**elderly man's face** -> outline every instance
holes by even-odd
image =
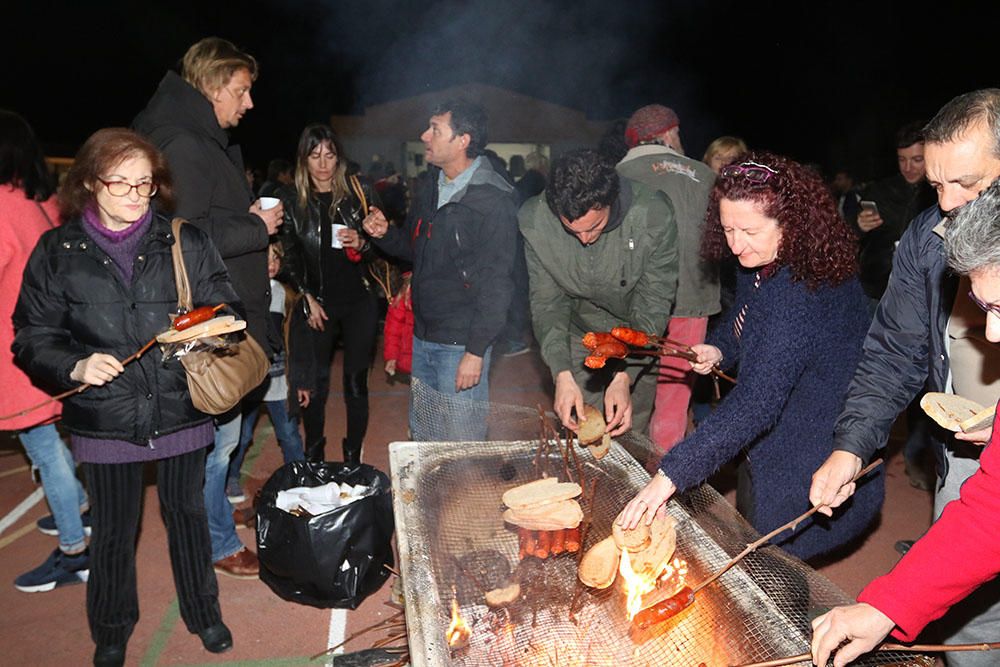
[[[995,153],[996,142],[986,122],[980,121],[970,127],[953,141],[942,143],[926,143],[924,152],[928,182],[936,189],[940,209],[948,214],[974,199],[1000,175],[1000,160]]]
[[[985,306],[986,314],[986,335],[988,340],[995,343],[1000,342],[1000,267],[991,266],[969,273],[972,290],[981,307]]]

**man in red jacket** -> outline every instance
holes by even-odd
[[[875,647],[889,634],[903,641],[913,641],[928,623],[944,615],[951,606],[1000,573],[1000,532],[996,528],[1000,514],[1000,432],[995,419],[991,439],[980,458],[980,468],[962,485],[960,497],[946,506],[940,518],[887,575],[875,579],[858,596],[859,604],[836,608],[813,621],[812,657],[816,665],[826,665],[831,652],[835,650],[834,665],[840,667]],[[957,273],[970,276],[972,291],[967,295],[961,294],[956,298],[968,298],[986,313],[986,338],[993,343],[1000,342],[1000,182],[999,178],[975,200],[962,209],[948,228],[945,242],[948,264]],[[989,665],[1000,663],[1000,655],[981,654]],[[837,650],[845,639],[850,641]]]

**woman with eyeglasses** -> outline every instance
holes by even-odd
[[[298,144],[295,175],[296,195],[294,202],[285,202],[286,221],[280,232],[284,247],[287,278],[299,293],[304,294],[317,364],[316,393],[302,410],[307,460],[324,460],[325,436],[325,406],[329,391],[330,371],[334,348],[339,339],[343,348],[343,388],[346,407],[346,435],[342,443],[344,462],[354,465],[360,463],[369,414],[367,381],[377,335],[378,306],[368,265],[376,252],[362,228],[362,220],[378,206],[372,188],[356,176],[347,176],[347,161],[338,138],[328,125],[314,124],[304,128]]]
[[[630,528],[653,518],[674,493],[697,487],[728,461],[739,458],[737,508],[756,530],[765,534],[810,509],[809,490],[812,473],[832,449],[833,427],[861,351],[861,345],[869,323],[866,300],[857,277],[856,238],[837,213],[834,202],[817,173],[791,159],[758,151],[720,170],[710,201],[702,252],[714,260],[733,255],[739,263],[736,301],[705,344],[692,347],[698,358],[693,370],[706,375],[715,366],[727,371],[739,366],[739,382],[714,412],[700,423],[698,429],[664,456],[651,482],[627,504],[617,522]],[[861,535],[879,512],[884,494],[884,480],[879,470],[859,486],[852,503],[832,519],[816,515],[773,541],[794,555],[806,559],[827,553]]]
[[[172,204],[171,180],[164,158],[156,148],[131,130],[115,128],[97,131],[82,146],[58,196],[63,225],[44,234],[28,260],[13,322],[16,332],[13,349],[19,364],[41,385],[56,393],[87,385],[91,387],[64,400],[63,423],[70,434],[74,458],[82,465],[90,496],[92,525],[87,610],[97,665],[124,665],[126,645],[138,618],[135,556],[143,489],[143,463],[155,461],[160,509],[166,524],[173,572],[182,619],[210,652],[222,652],[232,647],[232,638],[221,617],[203,498],[206,450],[215,437],[211,417],[193,408],[184,369],[176,358],[165,362],[157,346],[125,366],[122,362],[158,334],[170,328],[177,301],[171,250],[174,242],[168,212]],[[183,253],[196,307],[222,303],[241,308],[218,252],[205,234],[192,225],[183,225]]]

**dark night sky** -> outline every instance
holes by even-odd
[[[235,132],[250,163],[262,166],[275,155],[290,157],[301,126],[334,113],[358,112],[366,105],[474,80],[501,86],[584,110],[593,119],[624,117],[640,105],[657,101],[674,107],[682,119],[682,137],[690,155],[700,157],[708,141],[720,134],[740,134],[753,146],[765,147],[831,168],[846,164],[870,178],[893,169],[892,132],[906,121],[927,118],[954,94],[996,84],[996,29],[1000,3],[940,3],[933,14],[916,10],[923,2],[751,2],[578,0],[574,2],[510,0],[431,1],[251,0],[240,3],[191,2],[143,3],[110,0],[102,2],[25,2],[4,10],[5,37],[0,46],[6,66],[0,89],[0,106],[20,112],[31,122],[50,153],[71,154],[92,131],[103,126],[126,125],[143,106],[167,68],[174,65],[193,41],[210,34],[229,38],[259,58],[263,71],[253,91],[256,105]]]

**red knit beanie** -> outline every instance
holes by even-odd
[[[626,144],[631,148],[643,142],[648,141],[679,125],[679,118],[673,110],[663,105],[654,104],[645,106],[635,111],[629,120],[625,132]]]

